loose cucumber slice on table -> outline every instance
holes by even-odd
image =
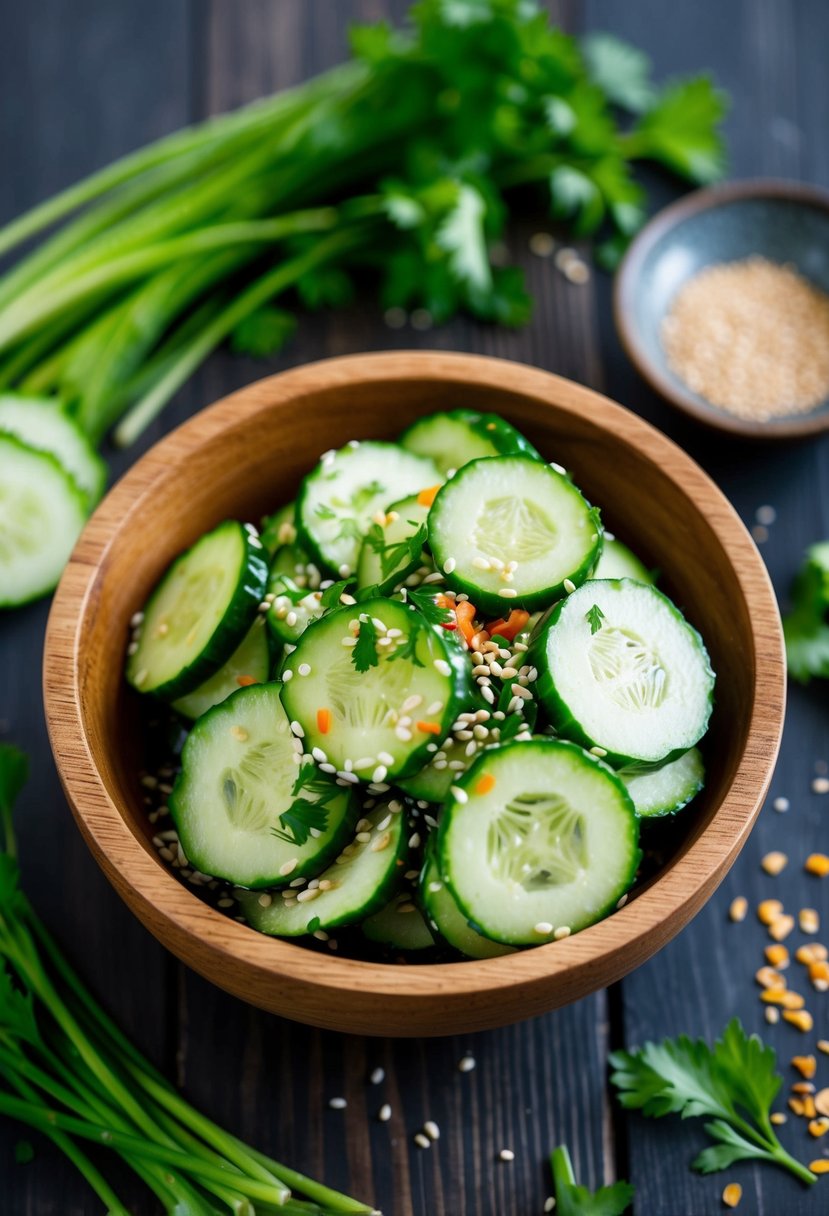
[[[400,435],[400,445],[416,454],[432,458],[443,476],[451,469],[456,469],[473,460],[484,457],[522,453],[539,460],[543,459],[531,443],[509,423],[496,414],[484,414],[469,410],[460,409],[452,411],[433,414],[420,419]]]
[[[383,513],[384,523],[375,519],[370,526],[361,546],[357,568],[358,587],[361,591],[372,587],[380,595],[388,594],[421,564],[426,537],[425,527],[431,503],[431,491],[426,494],[414,495],[393,503]]]
[[[297,762],[301,754],[280,701],[279,685],[271,683],[244,687],[202,716],[191,730],[182,753],[182,768],[168,803],[187,859],[202,872],[251,888],[285,884],[323,869],[347,842],[352,833],[358,807],[352,791],[335,783],[331,778]]]
[[[34,449],[10,434],[0,433],[0,608],[20,605],[43,595],[52,590],[58,581],[86,519],[87,497],[63,466],[50,453]]]
[[[57,402],[47,398],[32,398],[11,394],[0,394],[0,432],[11,433],[32,448],[51,453],[71,476],[87,497],[87,505],[90,510],[100,499],[106,480],[106,466],[73,419],[67,415]]]
[[[147,603],[135,650],[128,657],[126,675],[128,682],[142,692],[174,700],[195,690],[229,659],[252,624],[265,591],[268,571],[256,530],[235,521],[227,521],[200,538],[195,545],[176,560],[162,578]]]
[[[286,661],[282,698],[288,715],[301,729],[305,750],[337,771],[350,770],[362,781],[384,782],[413,774],[427,763],[449,731],[458,713],[470,697],[470,665],[466,654],[439,628],[429,625],[415,608],[397,601],[374,599],[333,611],[309,626]]]
[[[428,918],[434,929],[446,943],[470,958],[477,959],[499,957],[515,952],[515,947],[486,938],[473,927],[462,912],[447,885],[443,880],[432,848],[427,848],[427,854],[420,878],[420,896]]]
[[[262,520],[260,538],[264,547],[269,554],[274,555],[280,547],[295,544],[297,537],[295,521],[296,503],[290,502]]]
[[[445,574],[447,584],[457,592],[465,592],[478,608],[497,615],[510,608],[533,610],[549,606],[571,586],[581,584],[589,576],[601,552],[601,528],[598,515],[568,478],[542,462],[520,455],[475,460],[460,469],[438,492],[428,518],[429,541],[436,567]]]
[[[440,870],[464,916],[487,937],[512,945],[536,945],[553,939],[558,928],[574,932],[596,922],[609,913],[633,881],[641,855],[638,846],[639,823],[632,800],[620,779],[604,764],[575,745],[557,740],[538,739],[512,742],[482,754],[451,790],[439,827],[438,850]]]
[[[538,670],[537,693],[558,733],[600,753],[616,766],[657,764],[675,758],[696,744],[708,728],[715,679],[703,641],[670,600],[659,590],[628,579],[589,581],[555,607],[532,653]]]
[[[671,815],[684,808],[703,787],[705,778],[704,762],[699,749],[693,748],[658,768],[628,772],[623,770],[618,773],[633,800],[638,814],[644,818],[653,818]]]
[[[406,951],[420,951],[434,947],[435,939],[419,908],[413,901],[413,892],[407,890],[397,894],[382,908],[365,919],[361,926],[364,936],[371,941]]]
[[[248,891],[236,891],[236,897],[249,924],[258,931],[275,936],[302,936],[318,928],[326,930],[358,922],[385,905],[398,880],[399,865],[406,853],[407,839],[405,819],[402,813],[394,813],[384,804],[363,814],[367,826],[343,850],[332,865],[318,875],[318,895],[299,897],[303,892],[275,894],[269,902]]]
[[[236,650],[222,667],[211,677],[191,693],[173,702],[173,708],[185,717],[195,720],[243,686],[267,682],[269,673],[270,658],[267,634],[262,616],[258,616]]]
[[[612,579],[629,578],[653,586],[656,581],[653,574],[635,554],[624,543],[605,533],[603,539],[603,546],[600,558],[591,576],[594,579]]]
[[[412,454],[395,444],[372,441],[352,444],[325,454],[317,467],[303,481],[297,503],[297,521],[300,543],[324,566],[346,577],[356,570],[362,541],[376,513],[384,510],[392,500],[420,492],[441,480],[432,460]]]

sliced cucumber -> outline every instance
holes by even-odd
[[[526,456],[506,456],[473,461],[459,470],[438,492],[428,518],[429,542],[437,568],[444,572],[449,587],[467,594],[479,609],[498,614],[509,608],[540,609],[548,606],[565,593],[566,587],[581,584],[589,575],[601,552],[601,528],[597,514],[567,478],[544,463]]]
[[[656,581],[653,574],[635,554],[627,546],[617,539],[604,533],[602,553],[591,577],[595,579],[612,579],[629,578],[653,586]]]
[[[300,585],[288,574],[279,572],[272,567],[268,585],[268,593],[274,596],[267,613],[267,622],[272,635],[278,642],[294,644],[310,623],[322,615],[324,610],[321,601],[322,595],[319,590],[310,590]],[[282,548],[276,557],[285,552]],[[307,578],[301,581],[307,583]]]
[[[301,936],[318,929],[327,930],[360,921],[385,905],[398,880],[399,867],[407,848],[405,819],[402,813],[393,814],[385,803],[364,814],[367,827],[341,852],[334,863],[318,876],[317,896],[300,898],[288,893],[274,896],[266,907],[256,895],[245,891],[236,891],[236,897],[249,924],[258,931],[275,936]]]
[[[345,577],[356,570],[362,541],[376,513],[385,509],[393,499],[415,494],[441,480],[433,461],[412,454],[394,444],[378,442],[352,443],[325,455],[315,470],[304,479],[297,502],[297,519],[300,541],[322,565]]]
[[[702,639],[663,592],[627,579],[619,580],[592,580],[556,606],[532,653],[539,672],[537,691],[558,733],[589,748],[598,748],[613,765],[656,764],[675,758],[695,745],[706,731],[712,706],[714,674]]]
[[[296,504],[292,501],[262,520],[260,538],[264,547],[269,554],[273,555],[281,547],[295,544],[297,537],[295,518]]]
[[[140,691],[175,700],[195,690],[230,658],[251,626],[266,588],[267,570],[260,541],[254,530],[235,521],[227,521],[203,536],[169,568],[148,600],[135,651],[127,659],[126,679]]]
[[[350,838],[358,807],[352,792],[330,778],[296,762],[301,754],[280,701],[278,684],[261,684],[242,688],[201,717],[191,730],[182,753],[182,769],[168,801],[187,859],[202,872],[251,888],[281,885],[322,870]]]
[[[536,945],[554,938],[556,929],[574,932],[596,922],[609,913],[633,881],[640,858],[638,846],[639,821],[627,790],[610,768],[575,745],[556,740],[537,739],[510,743],[486,751],[459,780],[445,807],[439,828],[438,851],[441,872],[465,917],[487,937],[513,945]]]
[[[358,586],[360,590],[372,588],[380,595],[388,594],[421,564],[424,544],[426,540],[425,527],[430,505],[420,499],[424,496],[413,495],[392,504],[382,513],[384,523],[376,519],[370,526],[362,543],[357,568]]]
[[[337,609],[309,626],[286,661],[290,668],[283,671],[283,702],[289,717],[301,726],[306,752],[315,748],[336,771],[351,770],[360,780],[382,782],[416,773],[430,758],[429,744],[439,744],[446,737],[460,709],[470,696],[470,666],[466,654],[446,638],[446,631],[432,626],[410,605],[383,599],[371,599],[356,606]]]
[[[509,423],[496,414],[483,414],[469,410],[460,409],[443,413],[436,413],[420,419],[409,427],[400,437],[400,444],[413,453],[431,458],[444,477],[450,469],[457,469],[475,459],[500,455],[525,454],[538,460],[542,459],[532,444]]]
[[[413,891],[407,890],[397,894],[382,908],[364,920],[361,926],[363,934],[371,941],[406,951],[420,951],[434,947],[435,939],[419,908],[413,901]]]
[[[191,693],[173,703],[173,708],[185,717],[195,720],[243,686],[264,683],[269,679],[270,657],[267,636],[263,618],[258,616],[238,647],[224,665],[211,677]]]
[[[434,803],[442,803],[448,794],[450,786],[456,781],[460,773],[464,771],[471,765],[473,758],[467,754],[469,743],[458,740],[450,734],[440,745],[439,749],[425,766],[411,776],[398,781],[400,788],[411,797]],[[482,749],[486,743],[472,740],[477,746],[477,750]]]
[[[52,454],[32,448],[11,435],[0,433],[0,608],[20,605],[43,595],[52,590],[58,581],[86,519],[87,496]]]
[[[705,778],[704,762],[699,749],[693,748],[659,768],[637,771],[620,771],[619,775],[633,800],[638,814],[643,817],[659,817],[673,814],[685,807],[703,787]]]
[[[515,952],[515,947],[488,939],[480,934],[469,922],[462,912],[447,885],[442,879],[433,849],[427,849],[426,860],[421,872],[420,885],[421,901],[426,910],[427,916],[435,931],[448,944],[470,958],[477,959],[499,957]]]
[[[72,477],[86,496],[88,509],[92,508],[100,499],[106,480],[106,466],[77,424],[64,412],[56,401],[46,398],[32,398],[3,393],[0,397],[0,431],[12,434],[32,448],[51,453]]]

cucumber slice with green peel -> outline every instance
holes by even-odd
[[[197,689],[229,659],[253,623],[266,588],[268,571],[256,530],[235,521],[227,521],[203,536],[169,567],[146,604],[134,651],[127,657],[126,679],[139,691],[167,699],[177,699]]]
[[[301,747],[293,736],[279,696],[279,684],[271,683],[244,687],[202,716],[191,730],[182,753],[182,768],[168,803],[188,861],[204,873],[250,888],[281,885],[321,871],[350,839],[359,807],[352,791],[300,762]]]
[[[191,693],[174,702],[172,707],[179,713],[192,720],[196,720],[211,708],[223,701],[241,687],[268,682],[270,657],[267,635],[262,616],[258,616],[238,647],[224,665],[211,677]]]
[[[675,758],[696,744],[708,728],[715,678],[702,638],[664,594],[653,587],[626,579],[589,581],[555,607],[531,654],[540,674],[535,689],[558,733],[604,756],[615,766],[659,764]]]
[[[430,507],[416,494],[389,505],[385,513],[385,522],[381,523],[376,520],[369,527],[361,547],[357,567],[358,586],[361,591],[371,588],[379,595],[387,595],[422,563],[423,549],[426,542],[426,524]]]
[[[621,770],[618,774],[626,786],[639,815],[644,818],[654,818],[672,815],[685,807],[704,786],[705,776],[704,761],[698,748],[692,748],[677,758],[657,768],[637,771]]]
[[[48,452],[34,449],[10,434],[0,433],[0,608],[17,606],[38,598],[52,590],[57,583],[86,520],[88,498],[58,460]]]
[[[414,455],[394,444],[373,441],[353,444],[325,454],[317,467],[303,481],[297,503],[297,523],[300,543],[324,566],[346,577],[356,570],[362,542],[376,513],[384,510],[393,499],[415,494],[441,480],[436,467],[431,460]]]
[[[633,882],[641,855],[638,847],[639,821],[625,785],[607,765],[573,744],[555,740],[536,739],[505,744],[484,752],[452,788],[438,830],[439,867],[462,913],[485,936],[511,945],[536,945],[554,939],[556,930],[578,931],[605,917]]]
[[[368,940],[406,951],[416,952],[435,947],[435,939],[421,911],[413,901],[413,892],[407,890],[397,894],[382,908],[365,919],[360,928]]]
[[[653,586],[656,581],[653,574],[635,554],[622,541],[604,534],[601,556],[591,576],[594,579],[613,579],[628,578]]]
[[[85,494],[89,510],[100,500],[106,480],[106,465],[73,419],[65,413],[57,401],[47,398],[32,398],[11,394],[0,394],[0,432],[10,433],[33,449],[51,453],[70,475]]]
[[[496,414],[483,414],[469,410],[460,409],[431,415],[420,419],[404,431],[399,440],[401,446],[418,455],[432,458],[443,477],[452,469],[456,470],[474,459],[501,455],[524,454],[541,461],[542,457],[528,440],[509,423]]]
[[[260,532],[260,538],[264,547],[272,557],[280,547],[296,544],[297,536],[295,521],[296,502],[290,502],[272,514],[263,519]]]
[[[324,611],[321,601],[323,594],[319,591],[309,591],[301,587],[287,574],[271,573],[268,584],[268,593],[274,596],[267,613],[267,623],[272,635],[277,642],[295,644],[301,635],[312,621],[317,619]]]
[[[291,888],[274,895],[269,904],[250,891],[236,891],[235,895],[251,928],[269,935],[293,937],[311,933],[318,928],[326,931],[361,921],[385,905],[398,881],[400,865],[407,852],[407,831],[404,814],[392,813],[386,803],[364,813],[365,828],[343,848],[333,864],[318,875],[317,895]]]
[[[460,773],[466,770],[472,763],[474,757],[467,754],[467,749],[474,740],[469,743],[458,740],[451,734],[440,745],[439,749],[425,766],[411,776],[398,781],[400,788],[411,797],[433,803],[442,803],[448,795],[450,786],[456,781]],[[480,750],[487,744],[482,740],[476,750]]]
[[[427,854],[420,878],[420,897],[426,912],[427,919],[436,933],[450,946],[472,959],[481,959],[499,957],[516,952],[516,947],[490,940],[479,933],[469,922],[460,909],[447,885],[442,879],[433,849],[427,847]]]
[[[430,744],[439,745],[449,732],[462,706],[470,700],[471,669],[467,655],[411,606],[387,599],[371,599],[352,607],[339,608],[309,625],[283,667],[283,702],[289,717],[299,725],[306,750],[337,771],[347,770],[364,782],[382,782],[414,774],[431,758]]]
[[[496,615],[515,607],[532,611],[550,606],[570,588],[586,581],[601,552],[601,529],[598,513],[567,478],[542,462],[520,455],[475,460],[465,466],[439,490],[430,511],[428,525],[429,542],[437,569],[443,571],[449,588],[466,593],[479,610]]]

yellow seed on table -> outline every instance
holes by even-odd
[[[761,866],[766,873],[772,876],[776,876],[781,873],[788,863],[788,858],[785,853],[778,851],[772,851],[765,855],[761,861]]]
[[[808,1167],[814,1174],[825,1174],[829,1173],[829,1158],[823,1158],[810,1162]]]
[[[798,993],[791,991],[786,991],[782,993],[780,1003],[783,1008],[787,1010],[799,1010],[803,1008],[805,1001],[803,997]]]
[[[758,919],[765,925],[769,925],[779,916],[783,913],[783,905],[779,900],[771,899],[762,901],[758,906],[757,911]]]
[[[777,987],[773,988],[770,987],[763,990],[760,994],[760,998],[764,1003],[778,1005],[783,1005],[784,999],[788,994],[785,988],[781,988]]]
[[[783,1018],[802,1032],[807,1033],[813,1029],[813,1019],[811,1014],[804,1009],[784,1009]]]
[[[825,946],[821,943],[809,943],[798,948],[795,955],[796,960],[805,965],[809,965],[815,962],[826,961],[829,956],[829,952]]]
[[[823,1088],[815,1094],[814,1099],[816,1110],[820,1115],[829,1117],[829,1088]]]
[[[755,980],[763,989],[785,989],[787,985],[786,979],[770,966],[763,966],[755,974]]]
[[[808,1132],[815,1138],[819,1138],[829,1132],[829,1118],[824,1117],[822,1118],[815,1118],[810,1121],[808,1125]]]
[[[811,1095],[814,1093],[815,1087],[811,1082],[807,1081],[793,1083],[791,1087],[792,1092],[802,1095]]]
[[[746,898],[742,896],[737,896],[731,903],[729,909],[729,916],[732,922],[740,923],[746,918],[748,907],[748,902]]]
[[[781,1125],[786,1123],[787,1117],[783,1112],[775,1112],[770,1115],[770,1122],[774,1125]]]
[[[829,875],[829,855],[818,853],[809,854],[804,864],[804,868],[806,872],[821,878]]]
[[[773,944],[765,947],[764,953],[768,963],[773,967],[779,970],[783,969],[789,965],[790,959],[789,952],[787,948],[781,944]]]
[[[722,1195],[722,1201],[725,1206],[732,1209],[738,1206],[742,1197],[742,1188],[740,1184],[736,1183],[730,1183],[724,1189]]]
[[[788,1106],[795,1115],[800,1116],[804,1115],[804,1103],[800,1098],[794,1097],[788,1098]]]
[[[810,1120],[815,1118],[817,1113],[813,1096],[810,1094],[803,1097],[803,1115],[805,1118]]]
[[[800,1072],[803,1077],[809,1080],[814,1077],[816,1070],[816,1058],[812,1055],[806,1056],[794,1056],[790,1062],[793,1068]]]
[[[765,1010],[765,1019],[768,1024],[774,1025],[780,1022],[780,1012],[777,1007],[770,1005]]]
[[[829,1054],[829,1040],[825,1039],[821,1039],[817,1041],[817,1046],[818,1050],[825,1054]]]
[[[808,968],[810,980],[817,986],[821,981],[825,983],[829,981],[829,962],[821,960],[810,963]]]
[[[781,915],[776,917],[768,927],[769,934],[775,941],[779,942],[783,940],[791,933],[795,926],[794,916],[789,915]]]
[[[819,915],[816,909],[810,908],[802,908],[799,913],[799,925],[802,932],[811,934],[815,933],[819,930],[820,924]]]

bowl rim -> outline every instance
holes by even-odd
[[[634,321],[633,301],[645,259],[666,233],[687,219],[700,213],[739,201],[762,198],[787,200],[829,212],[829,190],[813,184],[783,179],[762,178],[735,181],[696,190],[661,209],[647,222],[630,244],[614,279],[612,305],[615,328],[627,355],[642,377],[670,404],[711,428],[746,437],[768,439],[805,437],[829,430],[829,410],[766,422],[740,418],[701,403],[694,394],[667,376],[649,354]]]
[[[85,840],[110,881],[142,921],[176,955],[217,982],[217,971],[190,957],[194,936],[223,968],[241,968],[250,983],[258,976],[331,995],[356,988],[377,998],[440,999],[445,1005],[509,988],[528,994],[568,975],[586,986],[557,1002],[563,1004],[620,978],[676,934],[706,901],[727,872],[748,837],[770,783],[782,732],[786,692],[783,640],[776,600],[766,568],[736,511],[703,470],[671,440],[642,419],[595,391],[531,366],[495,358],[438,351],[397,351],[326,359],[261,379],[205,408],[160,440],[114,485],[86,525],[58,587],[48,620],[43,663],[44,701],[50,741],[63,787]],[[508,391],[554,407],[560,415],[580,416],[600,407],[606,428],[624,436],[649,460],[671,464],[673,480],[700,511],[725,552],[748,604],[756,659],[753,706],[744,749],[731,784],[715,814],[683,856],[619,912],[567,939],[496,959],[404,967],[327,955],[324,964],[291,942],[264,937],[214,909],[166,871],[147,843],[138,839],[108,793],[92,757],[79,685],[80,639],[108,553],[162,477],[200,443],[305,394],[350,384],[412,379],[459,384],[467,391],[503,383]],[[534,1008],[516,1010],[513,1021],[540,1011],[540,1002]],[[313,974],[299,975],[303,958],[314,961]],[[320,1015],[319,1025],[341,1025],[341,1019]],[[508,1020],[480,1017],[477,1028]],[[230,990],[247,996],[238,977]],[[367,1033],[396,1033],[372,1027]]]

